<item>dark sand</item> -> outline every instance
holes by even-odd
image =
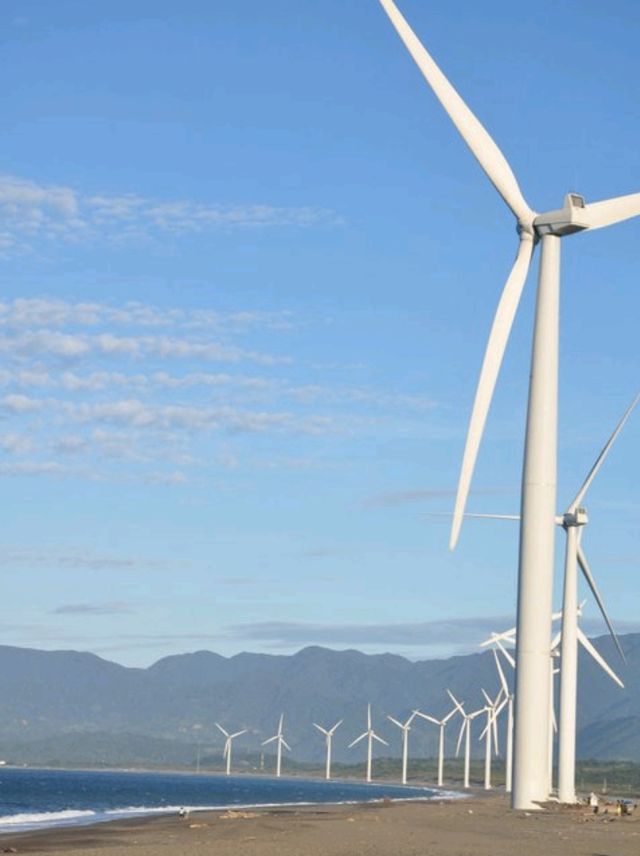
[[[341,856],[640,856],[640,814],[624,817],[601,813],[595,816],[589,809],[552,806],[543,811],[529,813],[509,811],[505,796],[479,797],[446,803],[403,803],[370,805],[309,807],[238,812],[193,813],[189,818],[167,817],[99,824],[90,827],[0,836],[0,852],[37,853],[73,854],[77,856],[169,856],[174,853],[195,856]]]

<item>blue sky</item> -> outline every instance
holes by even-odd
[[[492,314],[515,250],[514,222],[426,87],[375,0],[184,2],[6,2],[0,12],[3,95],[0,178],[0,484],[4,509],[0,556],[4,588],[0,641],[6,644],[91,650],[128,664],[144,665],[168,653],[198,649],[288,652],[313,643],[423,657],[467,650],[515,611],[517,531],[509,525],[466,523],[457,553],[447,552],[447,521],[425,513],[451,508],[471,401]],[[426,45],[505,152],[530,203],[539,211],[558,207],[569,189],[593,200],[640,190],[640,10],[636,3],[542,2],[528,8],[500,2],[446,4],[404,0],[401,7]],[[638,348],[640,220],[563,241],[559,505],[568,501],[639,384]],[[589,495],[591,524],[583,542],[610,609],[623,631],[637,627],[640,554],[638,485],[639,414],[635,415]],[[470,508],[517,512],[533,297],[532,272],[505,362],[477,469]],[[590,631],[602,628],[589,604]]]

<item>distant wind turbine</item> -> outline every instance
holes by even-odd
[[[371,710],[371,704],[367,705],[367,730],[350,743],[348,748],[351,748],[367,737],[367,754],[366,777],[366,782],[371,782],[372,762],[372,748],[374,740],[384,745],[388,746],[387,742],[376,734],[372,727]]]
[[[326,729],[316,723],[312,723],[319,731],[325,735],[326,749],[326,766],[325,777],[328,781],[331,777],[331,763],[332,739],[335,732],[343,721],[342,719],[333,725],[330,729]]]
[[[471,723],[473,719],[484,712],[484,708],[468,714],[465,711],[462,703],[458,702],[450,691],[448,691],[451,698],[458,706],[463,719],[456,746],[456,757],[458,757],[462,740],[464,735],[465,741],[464,774],[463,783],[464,788],[467,789],[471,786],[469,780],[471,749],[470,743],[471,735]]]
[[[411,725],[418,712],[414,711],[404,723],[403,723],[391,716],[387,717],[391,722],[401,729],[402,733],[402,783],[407,784],[408,749],[409,737],[409,733],[411,729]]]
[[[270,738],[262,742],[263,746],[273,742],[277,740],[277,754],[276,773],[276,777],[281,777],[281,763],[282,749],[283,745],[288,751],[292,751],[290,747],[286,742],[283,736],[283,724],[284,714],[281,714],[279,721],[278,730],[276,734]]]
[[[588,522],[587,512],[583,505],[588,490],[607,457],[615,441],[640,399],[639,393],[628,407],[604,446],[578,492],[562,516],[560,524],[566,533],[561,657],[559,727],[558,760],[558,798],[561,803],[576,803],[575,779],[578,629],[577,612],[577,566],[579,565],[589,585],[620,654],[624,661],[622,649],[608,617],[581,544],[584,527]]]
[[[486,705],[483,709],[487,715],[487,719],[485,727],[479,738],[480,740],[485,739],[485,766],[484,789],[488,790],[492,788],[491,779],[491,770],[492,756],[493,752],[498,756],[499,752],[497,725],[497,717],[508,700],[500,701],[503,692],[501,688],[493,701],[483,688],[481,691],[486,701]]]
[[[216,724],[217,727],[226,738],[224,747],[223,756],[226,760],[226,775],[230,775],[231,769],[232,741],[236,738],[247,732],[247,728],[234,733],[228,733],[217,721]]]
[[[439,726],[439,741],[438,764],[438,770],[437,783],[439,787],[443,787],[444,748],[445,750],[444,735],[445,727],[447,723],[460,709],[460,705],[456,702],[454,708],[443,718],[439,720],[434,717],[420,711],[416,711],[417,715],[422,718]]]

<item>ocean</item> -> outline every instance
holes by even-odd
[[[354,781],[327,781],[319,779],[258,777],[242,775],[231,776],[183,773],[46,770],[3,767],[0,771],[0,833],[64,826],[84,825],[124,818],[165,813],[176,813],[183,807],[190,811],[292,805],[367,802],[385,799],[400,800],[428,800],[461,795],[422,787],[380,783],[365,784]]]

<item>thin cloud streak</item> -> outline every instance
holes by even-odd
[[[331,210],[312,206],[288,207],[265,204],[226,205],[219,203],[205,203],[188,200],[157,200],[132,193],[121,195],[92,195],[67,186],[48,185],[16,176],[0,175],[0,254],[7,256],[13,253],[29,251],[44,240],[53,243],[80,244],[100,242],[116,243],[145,241],[200,234],[218,230],[330,227],[342,224],[342,218]]]
[[[234,625],[228,628],[226,639],[244,639],[266,642],[275,647],[287,647],[300,644],[406,645],[423,647],[449,645],[477,645],[493,631],[512,626],[514,617],[504,615],[446,619],[424,622],[409,622],[382,624],[336,624],[284,622],[262,622]]]

